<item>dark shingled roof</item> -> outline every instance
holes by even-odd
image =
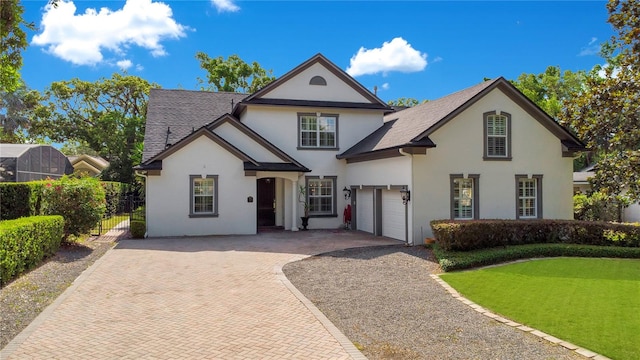
[[[428,130],[464,104],[494,83],[498,79],[487,81],[436,100],[428,102],[390,114],[385,116],[383,126],[348,150],[338,156],[338,158],[348,158],[359,154],[400,147],[407,147],[433,144],[429,138],[419,136]]]
[[[228,113],[232,113],[232,102],[234,106],[249,95],[244,94],[220,92],[214,92],[179,90],[151,89],[148,105],[144,143],[143,162],[148,160],[165,149],[167,143],[172,144],[176,143],[194,131]],[[167,140],[167,128],[170,132]]]

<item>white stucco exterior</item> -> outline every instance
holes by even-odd
[[[242,161],[205,136],[201,136],[163,160],[162,176],[148,176],[146,189],[147,227],[149,236],[182,236],[240,234],[255,234],[256,228],[255,203],[247,203],[247,196],[256,197],[255,177],[245,177]],[[190,201],[190,175],[200,175],[204,173],[208,175],[218,175],[218,217],[189,218]]]
[[[542,175],[542,209],[544,218],[559,219],[573,219],[572,198],[572,157],[562,157],[560,140],[500,91],[495,89],[432,134],[430,138],[437,144],[436,148],[428,150],[426,155],[414,155],[413,160],[414,190],[412,200],[414,213],[414,236],[418,236],[421,229],[425,237],[433,236],[428,222],[435,219],[450,219],[450,174],[479,174],[479,219],[516,219],[516,174]],[[512,161],[489,161],[483,159],[483,114],[490,111],[503,111],[511,114],[512,148]]]

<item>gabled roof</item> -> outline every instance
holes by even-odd
[[[109,166],[109,162],[103,158],[99,156],[93,156],[85,154],[80,154],[82,155],[77,155],[67,156],[72,165],[76,166],[75,165],[81,162],[85,162],[87,164],[100,171],[104,169]]]
[[[151,89],[149,97],[144,141],[143,162],[145,162],[165,149],[167,145],[176,143],[198,129],[225,114],[231,112],[233,107],[248,95],[234,93],[179,90]]]
[[[226,114],[206,126],[209,129],[213,131],[218,127],[225,123],[229,123],[244,134],[283,161],[283,163],[269,163],[261,162],[261,164],[283,164],[294,165],[287,168],[294,168],[298,171],[309,172],[310,170],[292,157],[267,140],[234,117],[228,114]]]
[[[258,91],[247,97],[239,103],[233,114],[237,116],[247,104],[256,104],[293,105],[300,106],[354,108],[360,108],[386,110],[391,111],[392,109],[385,103],[344,71],[338,67],[321,54],[318,53],[292,70],[267,85]],[[286,99],[263,99],[263,97],[276,88],[280,86],[310,67],[315,64],[321,64],[333,74],[356,91],[370,102],[369,104],[361,103],[322,101],[289,100],[285,103],[281,103]]]
[[[384,125],[376,131],[337,157],[348,159],[388,149],[411,147],[431,147],[435,146],[428,136],[490,92],[498,88],[550,131],[561,140],[563,145],[570,151],[584,150],[585,145],[565,128],[560,125],[530,100],[505,79],[501,77],[496,79],[489,80],[439,99],[425,103],[397,112],[386,115],[384,119]]]

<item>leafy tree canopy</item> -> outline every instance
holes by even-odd
[[[633,201],[640,201],[640,3],[636,0],[610,0],[607,6],[609,14],[608,21],[618,33],[602,46],[602,54],[608,63],[603,68],[597,67],[586,79],[584,90],[577,96],[570,99],[561,113],[561,122],[572,127],[591,149],[599,151],[601,155],[596,167],[596,172],[593,184],[595,188],[611,197],[622,195]]]
[[[36,27],[34,24],[26,22],[23,17],[24,9],[19,0],[0,0],[0,92],[5,93],[9,93],[18,90],[22,85],[20,70],[22,66],[22,58],[21,51],[25,49],[28,45],[27,38],[24,28],[32,30]]]
[[[53,141],[62,143],[77,142],[88,146],[101,156],[110,162],[110,167],[103,172],[102,178],[106,180],[119,181],[125,183],[134,183],[134,175],[132,167],[141,161],[148,96],[151,88],[156,86],[139,77],[114,73],[111,78],[90,82],[77,79],[66,81],[54,82],[45,92],[46,101],[38,108],[36,120],[31,127],[31,135],[45,137]]]
[[[41,100],[41,96],[39,92],[35,90],[29,90],[22,84],[12,92],[0,91],[0,121],[1,125],[0,132],[0,142],[5,143],[24,143],[27,139],[27,134],[30,124],[30,119],[33,115],[33,112]]]
[[[388,105],[396,107],[411,107],[424,103],[429,102],[426,99],[421,102],[414,98],[410,98],[402,97],[397,99],[388,101]]]
[[[231,55],[226,60],[221,56],[214,58],[209,57],[206,53],[198,52],[196,56],[200,63],[200,67],[207,72],[206,81],[207,85],[202,87],[203,90],[246,93],[253,93],[276,79],[272,74],[272,70],[264,70],[257,61],[249,64],[244,61],[237,55]],[[205,83],[202,79],[198,78],[199,83]]]

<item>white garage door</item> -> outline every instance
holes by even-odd
[[[404,241],[405,239],[405,208],[398,190],[382,190],[382,235],[392,238]]]
[[[357,230],[367,231],[365,232],[373,233],[373,226],[374,222],[373,213],[373,190],[357,190],[356,205],[356,222]]]

